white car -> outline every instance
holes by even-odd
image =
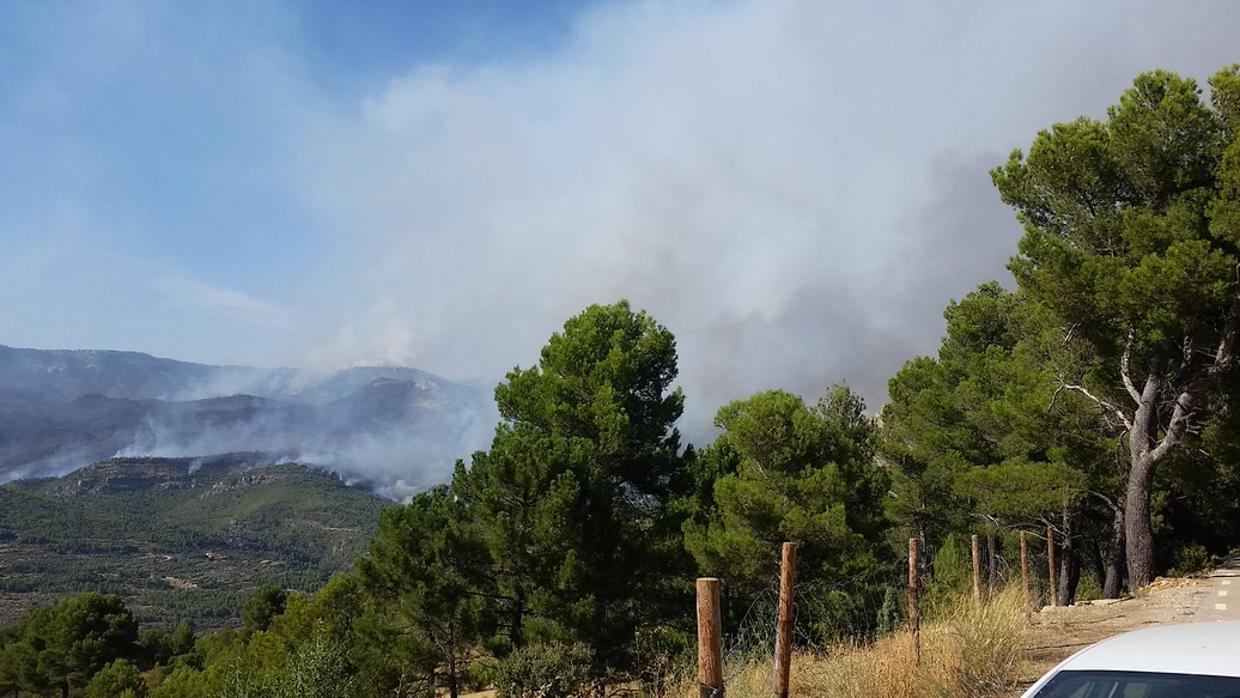
[[[1053,669],[1024,693],[1024,698],[1240,698],[1240,620],[1151,627],[1115,636],[1082,650]]]

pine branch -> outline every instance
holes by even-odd
[[[1134,331],[1130,329],[1127,336],[1124,350],[1122,354],[1120,363],[1121,375],[1125,388],[1132,399],[1139,404],[1141,399],[1141,393],[1137,389],[1131,377],[1130,368],[1130,362],[1132,349],[1134,341]]]
[[[1079,393],[1099,405],[1104,410],[1104,415],[1113,414],[1119,418],[1121,424],[1129,431],[1133,428],[1132,423],[1123,409],[1095,395],[1083,385],[1064,382],[1062,378],[1052,397],[1048,412],[1053,407],[1058,396],[1063,390],[1071,390]]]

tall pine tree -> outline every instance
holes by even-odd
[[[683,393],[670,387],[678,372],[673,334],[624,301],[608,306],[594,305],[567,321],[562,332],[552,335],[536,366],[511,371],[495,393],[502,419],[489,452],[476,454],[470,469],[459,467],[453,484],[489,553],[488,582],[508,615],[508,634],[514,646],[536,640],[582,641],[594,652],[593,674],[601,682],[627,676],[636,668],[633,654],[636,632],[658,618],[664,578],[679,566],[667,541],[677,533],[669,503],[687,487],[675,424],[683,409]]]

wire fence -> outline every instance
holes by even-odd
[[[905,559],[897,564],[838,579],[813,579],[796,583],[791,610],[791,634],[793,646],[820,652],[866,645],[884,634],[908,629],[909,583],[900,572]],[[1022,554],[1015,534],[987,541],[980,549],[977,561],[978,573],[973,572],[974,562],[967,546],[942,545],[914,565],[931,573],[919,578],[918,595],[921,606],[932,617],[967,593],[976,573],[983,599],[1007,584],[1022,584]],[[724,602],[731,610],[722,624],[723,636],[719,646],[721,674],[717,679],[722,687],[731,684],[756,663],[769,663],[776,652],[780,598],[779,577],[772,575],[768,584],[739,598],[729,596]],[[1024,567],[1028,574],[1029,604],[1034,608],[1050,601],[1049,562],[1046,539],[1040,536],[1028,535]],[[701,683],[703,695],[723,695],[707,683]]]
[[[792,645],[803,649],[862,643],[874,638],[881,629],[892,630],[902,622],[902,606],[905,602],[904,591],[894,580],[892,571],[876,570],[850,577],[844,582],[817,579],[796,583],[791,612]],[[740,675],[755,663],[769,661],[776,651],[780,595],[778,580],[773,576],[771,583],[742,599],[730,598],[727,603],[734,608],[745,608],[739,615],[730,614],[729,622],[724,623],[724,632],[721,648],[724,685],[733,684]],[[884,628],[883,615],[892,616]]]

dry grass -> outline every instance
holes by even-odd
[[[1025,607],[1020,592],[1009,589],[980,607],[967,600],[957,603],[942,618],[922,624],[922,663],[916,663],[910,636],[901,632],[865,646],[831,648],[820,652],[799,652],[792,661],[792,695],[807,698],[843,698],[883,696],[887,698],[987,698],[1009,694],[1016,682],[1026,620]],[[770,659],[742,666],[726,690],[729,698],[769,697],[772,681]],[[690,684],[675,695],[697,696],[696,685]]]

